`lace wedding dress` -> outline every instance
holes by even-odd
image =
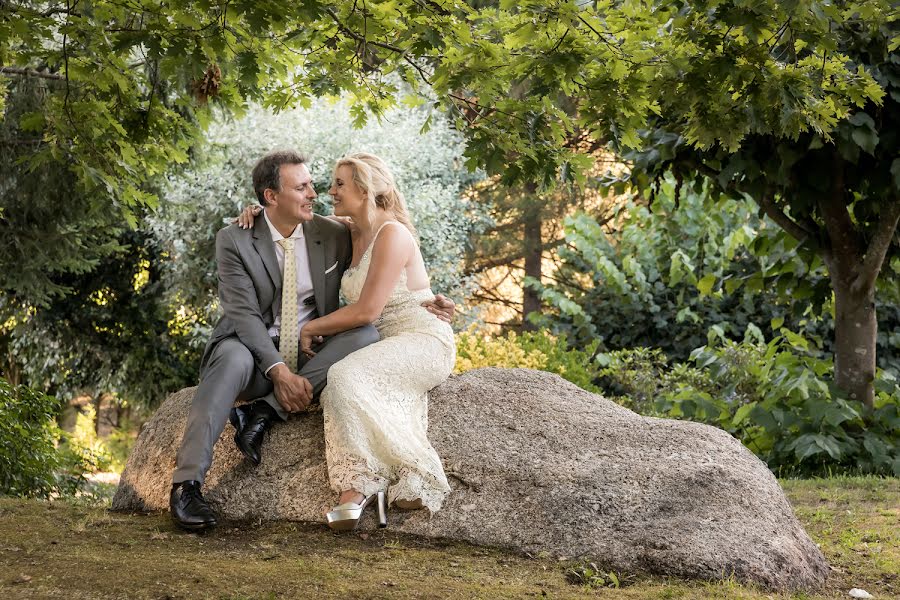
[[[439,458],[427,437],[427,391],[443,382],[451,374],[455,359],[455,342],[451,326],[432,315],[420,304],[435,297],[430,289],[408,291],[404,270],[381,315],[373,324],[379,331],[381,340],[349,355],[331,367],[328,374],[328,383],[321,396],[330,486],[339,493],[351,488],[367,496],[380,490],[388,490],[388,501],[420,499],[432,513],[438,510],[450,489]],[[365,283],[375,239],[385,225],[404,226],[395,222],[387,222],[379,229],[357,266],[346,270],[342,277],[341,292],[349,303],[358,301]]]

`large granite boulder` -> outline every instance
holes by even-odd
[[[697,423],[643,417],[549,373],[523,369],[480,369],[453,377],[431,393],[429,436],[444,462],[453,490],[441,511],[431,516],[425,511],[389,513],[389,527],[402,532],[571,557],[586,557],[624,573],[639,571],[707,579],[734,577],[778,589],[811,589],[822,584],[829,569],[824,558],[798,522],[775,478],[762,462],[725,431]],[[214,463],[205,485],[205,496],[229,519],[281,519],[324,522],[324,514],[337,498],[327,483],[321,411],[274,426],[265,443],[262,464],[254,470],[235,448],[230,424],[215,447]],[[169,397],[143,429],[125,470],[113,503],[114,510],[166,510],[175,456],[194,389],[185,389]],[[362,530],[375,526],[371,515],[359,525]]]

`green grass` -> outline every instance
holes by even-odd
[[[190,535],[174,529],[165,513],[146,516],[114,513],[78,502],[49,502],[0,498],[0,598],[217,598],[232,599],[283,598],[622,598],[679,599],[846,598],[850,587],[864,588],[878,598],[900,598],[900,479],[836,478],[824,480],[783,480],[783,485],[801,521],[830,561],[834,572],[826,587],[817,594],[780,595],[732,581],[718,582],[689,581],[617,572],[614,578],[588,564],[554,559],[548,556],[532,557],[459,543],[430,541],[384,530],[337,536],[321,526],[291,523],[246,523],[222,526],[210,534]],[[616,578],[622,587],[610,588]]]

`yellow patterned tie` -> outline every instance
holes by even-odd
[[[298,363],[298,344],[299,340],[296,268],[296,264],[293,239],[288,238],[277,241],[285,251],[284,263],[281,314],[280,350],[288,368],[296,374]]]

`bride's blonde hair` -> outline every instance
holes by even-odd
[[[334,167],[335,173],[340,166],[350,166],[354,183],[368,196],[370,204],[391,212],[398,221],[408,228],[414,237],[418,239],[418,235],[410,219],[404,198],[398,189],[391,171],[382,159],[369,153],[354,153],[339,159]]]

